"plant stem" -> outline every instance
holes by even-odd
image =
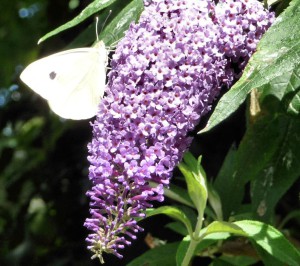
[[[193,256],[194,252],[195,249],[198,243],[198,241],[197,241],[192,238],[191,239],[188,249],[181,266],[188,266]]]
[[[193,257],[195,249],[197,245],[201,240],[201,237],[199,240],[199,234],[202,227],[203,219],[203,211],[199,213],[195,231],[191,237],[191,240],[185,256],[181,265],[182,266],[188,266],[190,262]]]

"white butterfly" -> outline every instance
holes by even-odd
[[[21,80],[26,84],[34,91],[39,94],[48,101],[50,108],[58,115],[64,118],[77,120],[90,118],[96,114],[99,102],[103,96],[105,88],[106,69],[108,60],[108,52],[105,47],[104,43],[100,41],[94,47],[73,49],[54,54],[31,63],[20,75]]]

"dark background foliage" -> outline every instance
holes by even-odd
[[[85,238],[88,232],[83,226],[84,221],[88,214],[89,205],[85,194],[91,184],[88,179],[87,144],[91,137],[91,128],[88,120],[82,121],[65,121],[53,114],[44,100],[29,89],[20,81],[19,75],[24,67],[38,58],[62,50],[84,29],[94,21],[92,19],[47,41],[41,45],[37,45],[37,40],[46,33],[77,15],[91,1],[57,0],[3,0],[1,4],[0,29],[0,54],[1,60],[0,83],[0,125],[1,129],[0,150],[0,265],[99,265],[99,261],[90,259],[91,254],[86,248]],[[138,241],[124,251],[124,260],[121,261],[113,256],[106,257],[107,265],[123,265],[148,249],[143,239],[147,233],[163,226],[161,222],[168,219],[164,217],[157,217],[149,220],[153,225],[142,224],[146,227],[145,233],[141,233]]]
[[[88,121],[65,121],[53,114],[44,100],[26,87],[19,79],[19,74],[26,65],[40,57],[62,50],[83,30],[94,22],[90,20],[53,38],[38,46],[36,41],[46,33],[76,16],[91,1],[61,0],[2,0],[0,22],[0,56],[1,60],[0,83],[0,229],[0,265],[99,265],[99,261],[90,261],[91,254],[86,248],[85,238],[88,232],[83,226],[89,207],[85,193],[91,184],[88,179],[87,144],[91,138],[91,128]],[[216,176],[230,147],[239,143],[245,130],[245,105],[228,120],[208,133],[197,135],[195,130],[195,139],[190,150],[197,156],[203,154],[203,165],[209,178]],[[141,222],[141,226],[146,230],[138,235],[138,240],[133,242],[132,246],[123,251],[124,260],[120,261],[112,256],[105,256],[107,265],[124,265],[148,249],[144,239],[148,232],[156,237],[170,241],[180,240],[182,238],[163,226],[170,220],[164,216],[157,216]],[[299,203],[291,201],[288,193],[296,194],[297,184],[289,190],[279,205],[279,213],[286,213],[299,207]],[[204,117],[199,127],[204,126],[208,117]],[[206,261],[202,260],[200,265],[205,265]],[[174,175],[178,175],[177,170]]]

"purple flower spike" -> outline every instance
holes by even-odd
[[[111,62],[111,69],[106,90],[107,94],[100,105],[96,120],[93,124],[93,139],[88,146],[90,155],[88,159],[91,164],[88,175],[94,186],[87,194],[91,201],[90,217],[86,220],[85,225],[91,232],[87,239],[88,247],[103,264],[102,252],[111,253],[121,258],[119,250],[132,243],[126,239],[135,239],[138,232],[143,230],[137,224],[135,218],[145,216],[144,212],[146,208],[152,207],[151,201],[163,201],[163,188],[168,186],[174,168],[179,162],[193,139],[186,135],[197,125],[201,117],[210,110],[210,105],[219,93],[221,88],[228,88],[240,72],[254,50],[258,40],[271,23],[274,16],[264,10],[261,4],[255,0],[226,1],[220,0],[217,8],[211,0],[154,0],[145,2],[145,7],[138,24],[132,24],[124,37],[119,43]],[[156,187],[150,186],[149,181],[157,183]],[[242,65],[235,64],[242,61]]]

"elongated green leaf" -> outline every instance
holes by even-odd
[[[217,243],[221,240],[224,240],[230,237],[231,236],[230,234],[226,232],[221,232],[223,233],[212,233],[208,235],[205,236],[198,244],[195,250],[195,254],[201,253],[207,248],[211,246],[216,243]]]
[[[128,4],[109,24],[100,34],[100,39],[102,39],[107,46],[109,46],[113,43],[119,40],[123,37],[125,32],[129,27],[130,23],[134,21],[138,21],[139,17],[143,10],[143,1],[141,0],[134,0]]]
[[[176,253],[176,265],[182,265],[183,260],[187,252],[190,242],[191,241],[190,236],[187,236],[181,241]]]
[[[84,21],[84,20],[107,7],[116,1],[117,0],[96,0],[86,7],[80,14],[70,21],[57,28],[43,36],[38,42],[38,44],[55,35],[65,30],[73,27]]]
[[[255,87],[261,93],[271,85],[272,96],[273,94],[281,101],[283,101],[286,107],[286,112],[295,115],[299,114],[299,101],[300,97],[299,92],[298,81],[296,86],[292,83],[287,86],[287,84],[272,84],[273,80],[279,77],[283,77],[287,80],[290,76],[290,79],[299,79],[300,57],[300,25],[299,21],[300,5],[300,0],[294,0],[288,8],[277,18],[275,23],[263,37],[258,46],[257,51],[250,60],[240,80],[222,97],[208,122],[206,127],[200,132],[204,132],[209,130],[224,120],[240,106],[245,100],[249,92]]]
[[[269,221],[273,216],[276,205],[281,198],[291,186],[299,177],[300,169],[300,153],[299,144],[300,120],[286,116],[268,117],[268,116],[256,124],[247,135],[247,139],[245,139],[245,148],[249,151],[251,150],[256,158],[253,157],[249,164],[253,166],[253,169],[247,168],[255,178],[251,184],[252,206],[253,213],[255,214],[254,218],[265,221]],[[254,138],[256,141],[252,142]]]
[[[241,236],[247,236],[247,233],[246,233],[238,226],[234,224],[227,222],[219,221],[215,221],[207,226],[207,227],[202,229],[200,233],[200,237],[202,237],[207,236],[214,233],[229,233]]]
[[[222,256],[215,260],[213,262],[210,266],[219,266],[217,265],[224,266],[228,265],[233,266],[248,266],[253,265],[258,261],[255,259],[250,257],[244,256],[230,256],[222,255]],[[274,266],[273,264],[272,266]]]
[[[172,266],[176,265],[175,258],[176,251],[178,247],[179,243],[177,241],[176,243],[172,243],[160,246],[156,248],[150,250],[146,252],[129,263],[127,266],[142,266],[140,265],[155,266],[161,265],[168,266]]]
[[[273,215],[277,203],[284,194],[299,177],[300,167],[300,153],[298,135],[300,128],[300,119],[283,114],[278,114],[281,107],[273,97],[268,100],[266,99],[261,107],[263,111],[255,121],[249,124],[245,135],[239,147],[238,151],[226,160],[216,180],[214,185],[220,196],[223,208],[224,219],[228,219],[231,213],[239,214],[244,194],[244,187],[247,182],[251,181],[252,210],[253,214],[251,219],[259,219],[265,221],[269,221]]]
[[[165,227],[183,236],[189,235],[188,234],[188,232],[186,228],[182,223],[178,222],[170,222],[172,223],[168,223]]]
[[[186,227],[189,233],[191,234],[192,230],[192,227],[190,222],[185,213],[178,208],[169,206],[164,206],[156,209],[151,210],[147,210],[147,217],[149,217],[160,214],[164,214],[167,215],[172,218],[182,222]]]
[[[208,195],[207,194],[206,180],[206,176],[204,171],[201,166],[200,161],[201,163],[201,159],[200,157],[198,161],[189,153],[185,154],[184,159],[188,163],[181,162],[178,166],[178,167],[184,176],[186,180],[188,188],[189,195],[201,217],[204,212],[206,205]]]
[[[243,231],[247,233],[250,238],[258,245],[262,247],[263,249],[286,265],[298,266],[300,261],[300,253],[280,232],[273,227],[269,225],[256,221],[249,221],[246,220],[242,221],[238,221],[233,223],[243,229]]]
[[[223,220],[222,207],[222,205],[219,194],[217,192],[213,187],[212,185],[208,183],[208,199],[209,203],[213,210],[215,215],[214,215],[216,220]]]
[[[143,0],[134,0],[129,2],[130,3],[124,6],[122,1],[122,5],[118,2],[113,3],[110,8],[113,12],[114,17],[110,22],[109,19],[106,23],[106,26],[103,31],[101,31],[98,37],[109,47],[114,44],[123,37],[131,22],[138,21],[140,15],[143,10]],[[66,48],[69,49],[76,47],[83,47],[91,44],[95,39],[95,25],[96,24],[92,23],[73,40]],[[108,12],[103,12],[99,17],[99,21],[103,21],[108,17]]]
[[[282,261],[279,260],[275,257],[271,255],[264,249],[259,245],[257,245],[255,241],[251,239],[250,240],[250,241],[258,254],[260,256],[261,260],[263,263],[263,265],[281,266],[283,265]]]
[[[190,170],[196,174],[198,173],[198,162],[196,158],[191,154],[193,153],[187,152],[184,155],[184,161],[189,168]],[[201,162],[201,158],[200,156],[200,160]]]
[[[222,212],[224,220],[228,220],[230,215],[233,210],[237,213],[237,209],[240,207],[241,201],[243,197],[244,191],[244,184],[236,173],[237,166],[239,157],[237,151],[232,147],[229,151],[217,176],[213,185],[214,189],[217,191],[219,196],[222,203]]]
[[[190,199],[188,194],[186,190],[182,188],[175,185],[171,184],[169,189],[165,189],[164,191],[164,195],[176,201],[193,208],[194,206]]]

